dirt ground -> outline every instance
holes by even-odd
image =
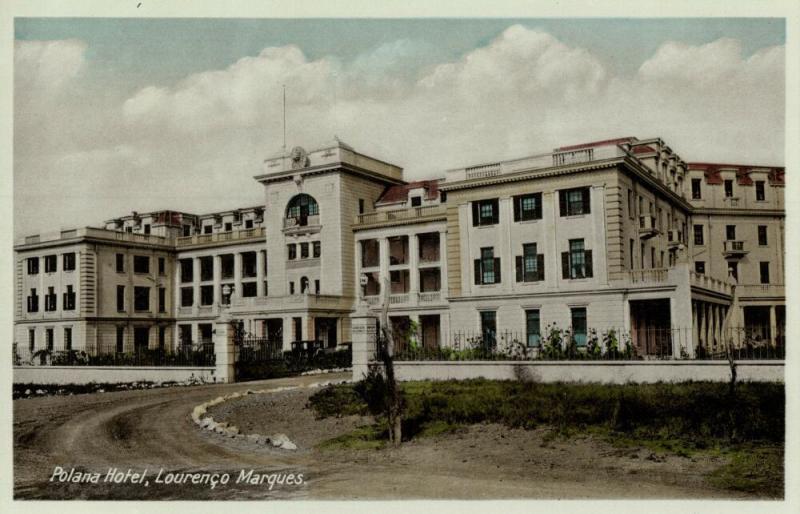
[[[622,450],[590,437],[547,441],[545,430],[512,430],[496,425],[477,425],[458,433],[423,438],[384,450],[321,450],[314,447],[321,441],[347,432],[365,421],[356,417],[318,422],[305,406],[310,390],[252,395],[215,408],[214,419],[237,423],[245,433],[286,433],[300,448],[295,452],[266,448],[241,438],[231,439],[199,429],[189,418],[193,406],[215,397],[237,391],[321,382],[320,377],[300,377],[252,383],[21,399],[14,401],[14,496],[21,499],[359,499],[646,498],[748,498],[744,495],[711,487],[702,477],[723,462],[714,458],[655,457],[646,450]],[[303,474],[303,484],[268,486],[263,483],[231,483],[211,488],[206,484],[156,484],[154,480],[159,469],[166,473],[228,472],[234,478],[245,469],[264,474]],[[105,474],[109,467],[137,471],[146,469],[152,484],[66,483],[50,480],[55,466]],[[347,378],[343,376],[325,376],[324,381]]]

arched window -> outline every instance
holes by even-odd
[[[308,292],[309,284],[309,280],[307,277],[303,276],[302,278],[301,276],[300,284],[301,294],[304,294]]]
[[[293,219],[297,225],[304,226],[308,224],[308,216],[315,216],[319,214],[318,204],[314,198],[307,194],[298,194],[292,198],[288,204],[286,212],[286,219]]]

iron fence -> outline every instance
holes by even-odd
[[[396,343],[394,358],[399,361],[481,361],[504,360],[533,361],[592,360],[614,361],[690,359],[705,360],[726,360],[730,354],[736,360],[785,359],[785,338],[782,330],[769,330],[762,327],[745,327],[720,330],[707,343],[692,328],[648,328],[629,330],[610,328],[599,330],[593,329],[579,332],[550,326],[540,332],[498,331],[455,331],[444,345],[422,340],[412,333]]]
[[[20,350],[18,345],[14,346],[13,364],[19,366],[131,366],[179,367],[184,366],[214,366],[216,362],[213,342],[194,343],[182,344],[174,348],[155,348],[141,347],[126,351],[118,351],[114,348],[91,348],[75,349],[67,347],[50,346],[45,348]]]

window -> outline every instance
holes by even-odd
[[[627,192],[627,206],[629,217],[630,219],[634,219],[635,215],[634,208],[634,204],[633,197],[634,199],[634,194],[632,190],[628,189]]]
[[[485,348],[494,348],[496,345],[496,311],[481,311],[480,315],[482,342]]]
[[[733,180],[729,179],[725,179],[727,180],[724,180],[724,194],[726,198],[730,198],[733,197]]]
[[[257,273],[257,262],[256,251],[246,252],[241,253],[242,268],[241,272],[243,278],[251,278],[256,277]]]
[[[288,251],[288,260],[293,260],[297,258],[296,245],[294,244],[289,244],[287,245]]]
[[[726,225],[726,239],[730,241],[736,239],[736,226],[734,225]]]
[[[544,280],[544,254],[537,254],[537,247],[536,243],[530,243],[528,244],[523,244],[523,254],[520,256],[516,256],[516,282],[532,282]]]
[[[764,181],[756,181],[755,184],[756,197],[756,201],[765,201],[765,185]]]
[[[27,271],[29,275],[34,275],[39,273],[39,258],[37,257],[27,258]]]
[[[630,269],[634,269],[635,265],[634,264],[634,260],[635,244],[634,239],[631,238],[629,241],[629,253]]]
[[[134,289],[134,310],[138,312],[143,311],[150,311],[149,300],[149,295],[150,287],[143,287],[135,286]]]
[[[472,208],[473,226],[480,226],[491,225],[499,223],[499,205],[497,199],[489,199],[472,202]]]
[[[166,340],[166,327],[162,326],[158,326],[158,349],[163,351],[165,346]]]
[[[541,339],[540,332],[540,313],[538,309],[525,311],[526,319],[526,331],[527,347],[538,347]]]
[[[124,273],[125,271],[125,255],[123,254],[117,253],[116,256],[116,272],[120,273]]]
[[[118,285],[116,289],[116,294],[117,312],[125,312],[125,285]]]
[[[52,273],[57,271],[57,259],[56,255],[49,255],[44,257],[45,273]]]
[[[374,239],[361,241],[361,264],[363,268],[379,267],[380,246],[378,240]]]
[[[48,291],[45,297],[45,311],[49,311],[51,312],[57,310],[56,299],[56,294],[53,287],[48,287]]]
[[[149,235],[151,232],[151,225],[149,224],[144,224],[144,234]]]
[[[701,179],[697,178],[693,178],[691,181],[692,199],[702,199],[701,192]]]
[[[307,259],[309,256],[309,244],[306,242],[302,242],[304,243],[300,243],[300,257],[303,259]]]
[[[294,341],[298,341],[302,340],[302,318],[298,317],[292,318],[293,324],[293,331]]]
[[[569,240],[569,252],[562,252],[562,278],[567,279],[572,279],[589,278],[593,276],[592,251],[584,248],[584,239]]]
[[[67,352],[72,350],[72,328],[70,327],[65,327],[64,330],[64,348]]]
[[[397,236],[388,238],[389,256],[389,265],[401,265],[409,263],[409,240],[408,236]]]
[[[568,216],[586,214],[590,214],[590,189],[586,187],[584,188],[579,188],[559,191],[559,196],[560,216]]]
[[[75,271],[75,253],[73,252],[63,254],[62,261],[62,265],[63,271]]]
[[[35,349],[35,333],[36,335],[35,329],[29,329],[28,334],[28,342],[29,352],[33,353]]]
[[[358,199],[358,212],[359,214],[363,214],[365,210],[365,204],[364,199]]]
[[[181,283],[193,282],[193,259],[190,258],[186,259],[181,259],[179,262]]]
[[[315,279],[315,294],[319,295],[320,293],[320,281],[319,279]]]
[[[309,280],[307,277],[303,276],[300,281],[300,290],[301,294],[305,294],[309,292]]]
[[[700,246],[704,245],[704,234],[703,225],[699,225],[695,224],[693,228],[694,232],[694,244]]]
[[[182,233],[183,237],[189,237],[192,235],[191,232],[192,226],[190,225],[182,225]]]
[[[203,228],[203,234],[212,234],[213,230],[213,226],[211,225],[205,225]]]
[[[699,274],[705,274],[705,262],[703,261],[695,261],[695,272]]]
[[[318,204],[314,198],[306,194],[299,194],[292,198],[287,206],[286,217],[288,219],[292,219],[296,225],[303,226],[308,225],[308,216],[315,216],[319,214]]]
[[[769,273],[769,262],[762,261],[760,264],[760,284],[770,284]]]
[[[586,308],[571,308],[572,337],[578,346],[586,346],[587,328],[587,317]]]
[[[479,285],[484,284],[493,284],[501,282],[500,262],[500,258],[495,258],[493,252],[493,248],[481,248],[481,258],[474,261],[475,283]]]
[[[165,258],[163,257],[159,257],[158,260],[158,274],[163,276],[164,274],[165,276]]]
[[[422,197],[418,196],[413,196],[415,197],[411,197],[411,206],[413,207],[417,207],[421,206]]]
[[[738,281],[738,266],[736,262],[730,262],[729,260],[728,265],[728,275]]]
[[[124,353],[124,343],[125,327],[119,326],[116,331],[116,353]]]
[[[200,270],[200,281],[209,281],[213,280],[214,269],[214,260],[213,256],[204,256],[199,258]]]
[[[72,285],[66,285],[66,291],[63,295],[63,301],[62,299],[63,306],[63,310],[70,310],[70,311],[75,309],[75,293]]]
[[[158,310],[161,314],[166,312],[166,289],[161,286],[158,290]]]
[[[231,232],[232,230],[232,223],[230,222],[226,222],[224,225],[224,231],[227,232]]]
[[[531,194],[513,197],[514,207],[514,221],[522,221],[538,219],[542,219],[542,208],[541,201],[542,197],[541,193],[534,193],[536,194]]]
[[[221,270],[220,274],[222,279],[230,279],[234,277],[234,254],[226,254],[219,256]]]
[[[257,296],[257,282],[243,282],[242,285],[242,297],[253,297]]]
[[[318,259],[321,255],[321,242],[319,241],[314,241],[313,244],[313,257]]]
[[[181,290],[181,307],[191,307],[193,304],[193,287],[182,287]],[[213,294],[213,285],[212,287],[212,296]]]
[[[132,226],[128,226],[125,228],[125,232],[128,233],[133,233],[133,228]]]
[[[134,273],[143,274],[149,273],[150,256],[143,256],[135,255],[133,258]]]
[[[761,246],[768,246],[767,226],[760,225],[759,227],[758,225],[758,244]]]
[[[290,295],[294,295],[295,293],[295,285],[293,281],[290,281],[289,284],[289,293]]]
[[[200,287],[200,306],[206,306],[214,304],[214,285],[206,285]],[[191,288],[188,288],[191,294],[193,292]],[[190,299],[189,306],[192,300]]]
[[[38,312],[38,298],[37,291],[34,287],[30,290],[30,294],[27,298],[27,312],[32,313]]]
[[[46,348],[49,352],[54,350],[54,330],[51,328],[47,328],[46,331]]]
[[[249,229],[253,228],[254,224],[252,219],[247,219],[249,220],[245,220],[244,225],[245,229]]]

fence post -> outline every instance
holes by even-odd
[[[230,324],[230,321],[224,317],[215,322],[215,326],[213,339],[214,341],[215,363],[217,380],[223,383],[231,383],[235,381],[234,331]]]
[[[352,354],[353,380],[356,381],[363,379],[368,373],[368,363],[376,359],[377,318],[368,311],[367,306],[360,302],[356,311],[351,316]]]

